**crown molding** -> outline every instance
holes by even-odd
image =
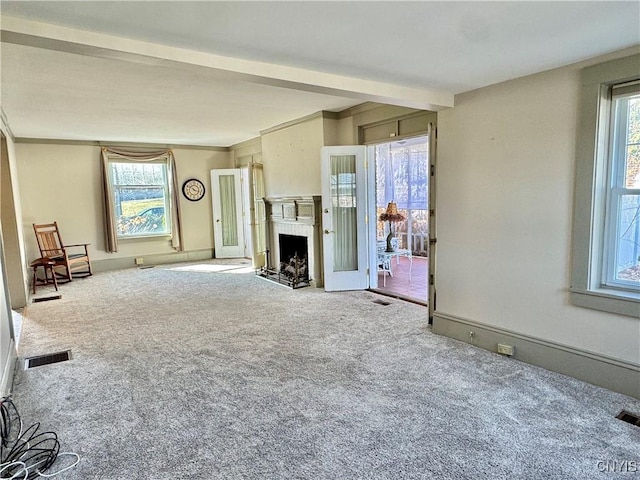
[[[128,142],[120,142],[75,140],[57,139],[28,138],[24,137],[19,137],[14,139],[15,144],[36,144],[59,145],[79,146],[114,147],[156,148],[186,149],[225,152],[232,150],[228,147],[193,145],[169,144],[150,143]]]

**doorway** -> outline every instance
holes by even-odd
[[[263,199],[265,194],[262,164],[251,161],[239,168],[229,169],[215,169],[210,171],[211,179],[214,242],[216,258],[251,258],[254,269],[265,265],[264,253],[266,249],[266,217]]]
[[[378,285],[375,291],[389,295],[404,298],[428,305],[429,293],[430,217],[430,154],[429,135],[370,145],[369,156],[372,160],[375,170],[376,240],[373,244],[378,258]],[[403,219],[393,222],[383,221],[379,218],[389,208],[396,209]],[[388,249],[386,239],[392,229],[392,242],[395,253],[384,252]]]

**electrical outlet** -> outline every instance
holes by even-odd
[[[502,344],[498,344],[497,348],[497,352],[504,355],[511,356],[514,354],[514,347],[510,345]]]
[[[143,265],[144,263],[144,261],[142,257],[136,257],[135,260],[135,264],[138,265]]]

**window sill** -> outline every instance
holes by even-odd
[[[118,236],[118,242],[137,241],[162,240],[171,240],[172,237],[171,234],[147,234],[149,235],[129,236]]]
[[[635,293],[615,290],[611,289],[585,290],[574,288],[570,289],[571,302],[577,306],[628,316],[640,319],[640,293]]]

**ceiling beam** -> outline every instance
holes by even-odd
[[[454,95],[450,92],[414,88],[275,64],[229,57],[98,33],[12,17],[0,16],[1,41],[10,43],[90,56],[107,58],[159,66],[180,64],[206,68],[216,71],[221,77],[285,88],[419,109],[437,111],[454,106]]]

